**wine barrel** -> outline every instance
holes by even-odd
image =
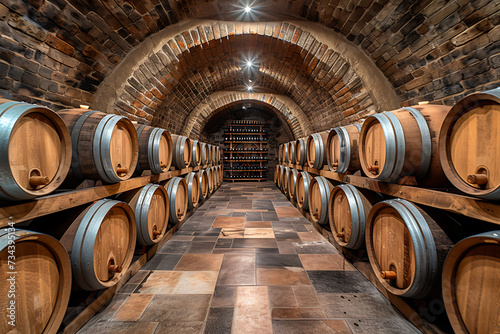
[[[311,134],[307,139],[307,144],[306,142],[307,150],[307,164],[312,168],[318,169],[322,169],[327,162],[327,154],[326,149],[329,132],[324,130],[323,132]]]
[[[294,164],[295,164],[295,143],[296,142],[292,141],[287,144],[288,146],[288,159],[289,163]]]
[[[439,281],[441,273],[441,266],[446,253],[451,247],[451,243],[431,217],[415,205],[405,200],[397,199],[380,202],[373,206],[366,221],[365,238],[368,256],[373,270],[381,284],[392,294],[412,298],[423,298],[431,292]]]
[[[356,123],[343,127],[337,127],[332,129],[328,136],[326,153],[327,151],[327,161],[330,170],[337,173],[344,174],[349,171],[349,172],[353,173],[357,171],[361,168],[359,158],[359,150],[358,146],[359,140],[359,132],[362,126]]]
[[[0,199],[7,200],[26,200],[51,193],[63,182],[70,168],[72,151],[70,133],[64,121],[54,112],[46,107],[0,99]]]
[[[138,162],[135,173],[140,175],[144,170],[150,170],[154,174],[159,174],[169,170],[172,160],[172,141],[169,132],[164,129],[143,125],[135,125],[137,133],[139,148]]]
[[[209,167],[205,169],[205,172],[207,176],[208,182],[208,189],[210,194],[214,192],[215,190],[214,180],[213,175],[213,171],[211,167]]]
[[[293,168],[292,168],[289,173],[288,180],[287,179],[288,185],[288,191],[290,199],[296,202],[297,201],[296,190],[296,186],[298,175],[298,170]]]
[[[283,144],[282,153],[282,163],[287,164],[289,163],[288,147],[287,143],[285,143]]]
[[[283,152],[283,148],[284,144],[280,144],[279,146],[278,155],[278,161],[280,165],[283,161],[283,155],[282,157]]]
[[[295,163],[298,165],[302,166],[306,163],[307,157],[307,144],[306,139],[300,138],[295,143]]]
[[[131,191],[120,196],[120,200],[127,202],[134,212],[137,232],[137,241],[142,245],[147,246],[152,245],[160,241],[165,234],[168,225],[169,215],[169,203],[166,189],[163,186],[155,184],[149,184],[141,188]]]
[[[217,155],[216,163],[217,165],[221,163],[222,157],[221,150],[219,146],[217,146],[216,149],[216,157]]]
[[[284,166],[282,165],[277,165],[277,172],[276,179],[275,181],[278,188],[281,189],[281,183],[283,176]]]
[[[212,164],[215,165],[217,164],[217,157],[216,146],[214,145],[211,146],[212,154]]]
[[[290,168],[286,166],[285,166],[283,171],[281,184],[282,190],[286,197],[289,197],[288,184],[288,180],[290,172]]]
[[[276,185],[277,185],[278,181],[278,177],[279,167],[281,165],[275,165],[274,168],[274,177],[273,179]]]
[[[219,175],[217,167],[219,166],[214,166],[213,168],[212,166],[212,171],[214,186],[214,192],[220,186]]]
[[[200,187],[200,200],[202,200],[208,197],[209,193],[209,184],[207,174],[204,170],[199,170],[197,173],[199,181]]]
[[[89,291],[112,287],[120,281],[130,265],[134,252],[137,237],[135,217],[134,213],[127,203],[114,200],[103,199],[94,203],[77,218],[79,224],[71,246],[66,248],[71,249],[71,262],[74,282],[81,288]]]
[[[449,181],[458,189],[468,194],[487,199],[500,200],[500,151],[499,147],[500,137],[498,131],[500,123],[500,87],[484,92],[471,94],[459,101],[449,112],[446,116],[439,137],[439,150],[442,167]]]
[[[445,307],[451,324],[456,333],[466,333],[475,334],[500,332],[500,323],[498,318],[500,313],[500,288],[500,231],[492,231],[466,238],[458,243],[448,255],[443,269],[442,282],[442,290]]]
[[[192,159],[192,144],[190,139],[184,136],[177,135],[171,134],[172,141],[173,147],[172,164],[178,169],[183,169],[189,167],[191,163]]]
[[[202,156],[202,152],[200,142],[196,140],[191,140],[192,146],[192,157],[190,165],[192,167],[196,167],[200,165],[201,164]]]
[[[309,208],[309,190],[311,179],[311,175],[307,172],[303,171],[299,173],[297,177],[296,188],[297,206],[303,209],[304,210],[308,210]]]
[[[213,153],[212,145],[211,144],[207,144],[208,155],[208,159],[207,163],[209,164],[213,164],[214,160]]]
[[[176,224],[182,222],[186,216],[188,207],[188,187],[186,182],[183,178],[179,177],[174,177],[168,181],[165,187],[166,187],[169,201],[170,213],[170,222]]]
[[[0,320],[0,333],[57,333],[66,311],[72,286],[71,277],[71,266],[67,252],[63,246],[54,238],[48,235],[16,228],[15,231],[5,228],[0,230],[0,278],[2,282],[0,290],[3,294],[0,304],[2,311],[2,316]],[[15,297],[10,298],[10,290],[15,290]],[[15,327],[11,326],[8,322],[15,319]],[[11,271],[15,272],[15,280],[11,280]],[[11,263],[15,263],[15,269],[9,270]],[[15,304],[12,311],[12,305],[8,302],[15,300]],[[15,255],[15,260],[11,260],[10,255]],[[14,247],[11,243],[16,242]]]
[[[78,179],[85,179],[102,180],[107,183],[114,183],[129,179],[135,171],[139,154],[138,139],[135,127],[129,119],[124,116],[83,109],[66,109],[58,112],[70,130],[72,145],[72,153],[71,170]]]
[[[308,202],[309,210],[311,217],[312,221],[322,225],[328,224],[328,217],[329,201],[332,188],[333,190],[333,185],[325,178],[321,176],[317,176],[312,178],[310,182],[308,196]]]
[[[197,207],[199,202],[200,196],[200,185],[198,176],[193,172],[186,174],[185,179],[187,185],[188,193],[188,209],[190,210]]]
[[[208,157],[209,159],[208,152],[208,144],[204,143],[200,143],[200,153],[201,151],[200,165],[204,166],[204,165],[208,164]]]
[[[415,176],[420,186],[437,187],[446,185],[446,179],[440,164],[437,142],[437,136],[447,112],[450,111],[450,107],[439,105],[419,105],[373,115],[368,117],[362,127],[359,140],[360,144],[360,161],[362,169],[368,177],[386,182],[395,182],[404,176]]]
[[[221,186],[223,181],[223,169],[222,165],[218,165],[220,166],[217,166],[218,170],[218,176],[219,186]]]
[[[365,231],[366,219],[373,205],[377,200],[369,199],[354,186],[347,184],[342,184],[333,188],[329,201],[329,221],[332,233],[334,238],[339,245],[345,248],[354,249],[358,249],[365,245]]]

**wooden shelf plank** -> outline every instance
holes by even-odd
[[[35,218],[82,205],[88,203],[144,186],[149,183],[156,183],[167,180],[173,177],[182,175],[208,167],[206,164],[205,166],[191,167],[180,170],[176,170],[156,175],[137,177],[114,184],[100,186],[84,189],[52,194],[29,201],[4,207],[0,207],[0,228],[7,226],[9,222],[13,221],[19,223]]]
[[[496,224],[500,225],[500,202],[494,202],[468,196],[442,191],[403,185],[382,182],[366,177],[354,175],[345,175],[325,170],[312,169],[307,166],[296,166],[292,164],[284,164],[287,166],[306,171],[312,174],[319,175],[331,180],[343,183],[351,184],[357,187],[363,188],[400,198],[419,204],[428,206]]]

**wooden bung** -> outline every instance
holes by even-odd
[[[124,174],[128,173],[128,171],[129,169],[125,167],[118,167],[116,170],[118,174]]]
[[[397,276],[395,272],[393,271],[382,271],[381,274],[381,278],[386,279],[388,279],[393,280],[397,278]]]
[[[48,177],[44,176],[31,176],[29,180],[31,186],[35,187],[38,186],[43,185],[47,185],[50,181]]]
[[[487,175],[483,174],[472,174],[467,176],[467,182],[473,184],[481,185],[485,185],[488,183],[488,179]]]

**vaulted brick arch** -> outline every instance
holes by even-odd
[[[247,104],[264,106],[264,109],[278,116],[289,127],[291,134],[294,138],[300,138],[313,132],[303,111],[289,97],[274,94],[264,93],[251,93],[231,91],[218,91],[205,98],[189,115],[181,133],[187,136],[196,137],[200,135],[211,118],[217,113],[230,106]]]
[[[259,67],[255,87],[289,97],[303,110],[306,116],[302,121],[309,123],[313,131],[318,131],[342,123],[344,118],[360,112],[364,113],[376,110],[396,108],[399,104],[395,94],[387,81],[369,58],[360,56],[356,47],[340,37],[326,34],[324,28],[299,22],[248,23],[244,22],[195,21],[152,36],[129,54],[105,80],[96,95],[94,106],[104,111],[121,113],[141,121],[164,127],[175,132],[180,132],[185,126],[188,115],[197,105],[214,92],[230,89],[243,90],[246,78],[242,75],[245,56],[256,57]]]

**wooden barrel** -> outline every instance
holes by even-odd
[[[344,174],[347,172],[353,173],[357,171],[361,168],[359,158],[359,150],[358,146],[359,140],[359,132],[362,126],[356,123],[343,127],[337,127],[332,129],[328,135],[327,144],[327,161],[330,170],[337,173]]]
[[[311,179],[309,187],[308,200],[309,211],[311,215],[311,219],[315,222],[322,225],[328,225],[328,217],[329,201],[332,188],[333,190],[333,185],[325,178],[321,176],[317,176]]]
[[[166,187],[169,201],[170,213],[170,222],[176,224],[182,222],[186,216],[188,207],[188,199],[189,197],[187,184],[184,178],[178,177],[174,177],[169,180],[165,187]]]
[[[439,105],[419,105],[373,115],[368,117],[362,127],[359,140],[360,144],[360,161],[362,169],[368,177],[387,182],[395,182],[404,176],[414,176],[420,186],[444,186],[446,182],[439,160],[437,137],[445,116],[451,107]]]
[[[196,140],[191,140],[192,146],[192,157],[190,165],[192,167],[196,167],[200,165],[201,164],[202,156],[202,151],[200,142]]]
[[[0,333],[57,333],[66,311],[72,286],[71,279],[71,266],[67,252],[63,246],[54,238],[48,235],[15,228],[15,232],[5,228],[0,230],[0,278],[2,283],[0,290],[3,294],[0,304],[2,311],[2,316],[0,320]],[[15,319],[15,328],[8,323]],[[11,263],[15,263],[15,268],[9,270]],[[16,272],[14,281],[11,272]],[[15,301],[14,305],[10,305],[10,301]],[[15,255],[15,260],[9,257]],[[15,291],[13,297],[11,290]],[[11,244],[15,241],[15,246]]]
[[[211,147],[212,152],[211,153],[213,158],[212,159],[212,164],[215,165],[217,164],[217,156],[216,147],[217,146],[213,145]]]
[[[289,173],[288,180],[287,179],[288,185],[288,191],[290,199],[296,202],[297,201],[296,190],[296,186],[298,175],[298,170],[294,168],[292,168]]]
[[[210,194],[214,192],[215,190],[214,179],[213,175],[213,171],[211,167],[209,167],[205,169],[205,172],[207,176],[208,182],[208,186],[209,192]]]
[[[285,166],[283,171],[281,184],[282,190],[285,195],[285,196],[289,197],[288,184],[288,180],[290,172],[290,168],[286,166]]]
[[[216,163],[217,165],[220,164],[222,159],[221,150],[219,146],[216,146],[216,158],[217,156]]]
[[[71,262],[74,282],[81,288],[89,291],[112,287],[122,279],[132,261],[137,237],[135,217],[134,213],[127,203],[114,200],[102,199],[93,204],[81,214],[76,220],[78,228],[74,237],[70,236],[70,240],[66,240],[67,233],[61,240],[66,248],[71,250]]]
[[[207,164],[213,164],[213,158],[214,160],[212,146],[211,144],[207,144],[208,157]]]
[[[278,161],[280,165],[283,161],[283,155],[282,157],[283,152],[283,148],[284,144],[280,144],[279,146],[278,155]]]
[[[442,167],[447,177],[453,185],[465,193],[487,199],[500,200],[500,136],[498,132],[500,121],[500,87],[486,92],[472,94],[459,101],[446,116],[439,137],[439,150]]]
[[[448,255],[443,269],[442,282],[442,290],[445,307],[451,324],[456,333],[468,333],[472,334],[491,333],[500,333],[500,327],[499,317],[500,311],[500,231],[497,230],[469,237],[459,242]]]
[[[307,160],[307,144],[306,139],[300,138],[295,143],[295,162],[297,165],[304,166]]]
[[[355,249],[361,248],[365,243],[365,229],[366,219],[373,205],[376,201],[371,198],[369,199],[362,194],[356,187],[348,184],[343,184],[334,187],[331,193],[329,203],[329,222],[333,236],[338,244],[344,248]]]
[[[200,143],[200,153],[201,151],[200,165],[206,165],[208,162],[208,144],[204,143]]]
[[[139,154],[138,139],[135,127],[129,119],[124,116],[104,113],[92,110],[78,109],[66,109],[58,112],[67,125],[71,133],[72,151],[71,170],[78,179],[91,179],[96,180],[101,179],[107,183],[114,183],[129,179],[135,171]]]
[[[0,199],[7,200],[25,200],[48,194],[55,190],[64,180],[70,168],[72,151],[69,131],[63,120],[54,112],[46,107],[0,99]]]
[[[166,189],[163,186],[155,184],[149,184],[141,188],[126,193],[121,196],[120,200],[127,202],[134,212],[137,232],[137,241],[142,245],[148,246],[159,242],[165,234],[168,225],[169,217],[169,203]]]
[[[178,169],[183,169],[189,167],[191,163],[192,157],[192,144],[190,139],[184,136],[177,135],[171,134],[172,139],[173,149],[172,164]]]
[[[200,196],[200,185],[198,176],[193,172],[186,174],[185,179],[187,185],[188,193],[188,209],[190,210],[197,207],[199,202]]]
[[[276,178],[275,182],[278,188],[281,189],[281,181],[283,176],[284,166],[282,165],[277,165],[276,172]]]
[[[305,210],[309,210],[309,190],[311,179],[311,177],[309,173],[305,171],[301,171],[297,176],[296,189],[295,191],[297,199],[297,206]]]
[[[276,185],[278,184],[278,180],[279,166],[281,165],[275,165],[274,168],[274,175],[273,179]]]
[[[289,163],[294,164],[295,164],[295,142],[293,141],[287,143],[288,147],[288,159]]]
[[[288,144],[286,143],[283,144],[282,153],[282,163],[287,164],[289,163],[288,146]]]
[[[311,134],[307,139],[307,144],[306,142],[307,150],[307,163],[311,168],[322,169],[327,162],[327,155],[326,148],[329,131],[323,131],[323,132]]]
[[[222,165],[218,165],[217,168],[218,174],[219,188],[222,184],[223,180],[223,169]]]
[[[211,168],[212,170],[213,181],[214,187],[214,191],[218,188],[220,184],[219,181],[219,174],[217,168],[217,166],[215,166]]]
[[[197,173],[200,186],[200,200],[207,198],[210,192],[209,191],[209,184],[207,174],[204,170],[199,170]]]
[[[452,244],[439,227],[425,212],[410,202],[400,199],[382,201],[374,205],[369,214],[366,223],[366,246],[371,266],[379,281],[388,291],[395,295],[413,298],[421,298],[426,296],[434,289],[440,278],[442,261]]]
[[[139,175],[145,170],[150,170],[154,174],[159,174],[169,170],[172,160],[172,142],[171,137],[168,131],[164,129],[152,127],[144,125],[139,125],[135,124],[139,146],[139,152],[136,170]]]

